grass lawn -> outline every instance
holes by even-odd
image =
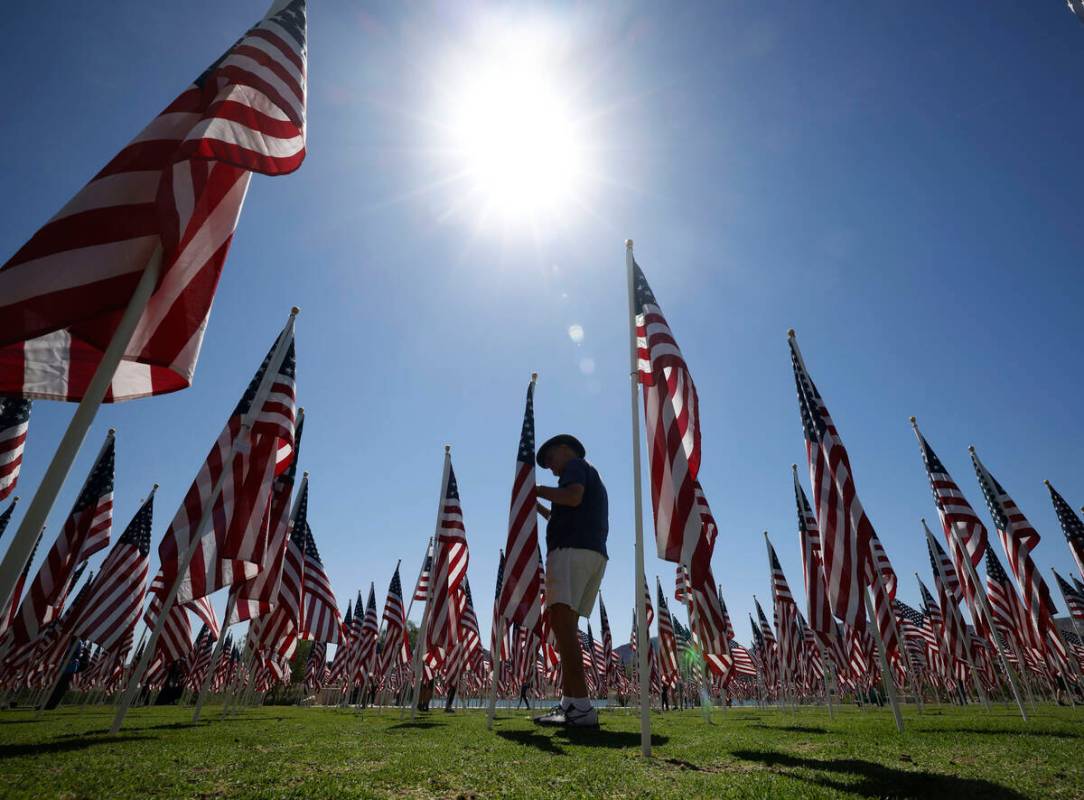
[[[1043,707],[1025,724],[1010,709],[1000,705],[992,711],[928,708],[924,715],[906,711],[907,733],[896,735],[889,709],[866,712],[850,707],[837,712],[834,722],[819,708],[794,713],[750,708],[716,712],[711,726],[695,711],[653,715],[654,758],[639,757],[638,717],[618,711],[603,714],[601,733],[537,729],[525,713],[501,712],[494,733],[486,732],[482,712],[430,713],[413,724],[400,722],[398,712],[364,712],[286,707],[252,709],[223,721],[218,707],[205,708],[204,721],[193,727],[190,708],[136,709],[121,736],[109,737],[110,709],[62,709],[36,721],[31,711],[0,712],[0,796],[12,798],[306,798],[402,797],[479,798],[501,797],[788,798],[825,797],[1084,798],[1084,711]]]

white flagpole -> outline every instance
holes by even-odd
[[[868,623],[872,629],[877,646],[881,664],[883,681],[891,704],[898,732],[902,734],[904,730],[903,720],[899,704],[894,680],[887,657],[887,653],[881,636],[875,611],[870,596],[870,589],[866,587],[861,587],[867,615]],[[874,563],[872,570],[877,580],[882,593],[887,599],[888,595],[884,587],[880,570]],[[890,607],[889,612],[891,618],[892,612]],[[897,641],[899,642],[898,632]]]
[[[141,658],[131,674],[128,686],[118,704],[117,711],[111,728],[111,734],[116,735],[122,726],[129,708],[138,691],[139,685],[151,660],[166,619],[173,606],[192,558],[207,532],[212,520],[214,508],[221,494],[237,444],[237,437],[235,437],[211,495],[204,507],[199,524],[190,539],[188,548],[179,561],[175,579],[164,600]],[[249,429],[272,385],[274,371],[284,355],[286,342],[292,338],[294,323],[299,310],[296,306],[292,308],[286,327],[280,335],[249,409],[242,423],[242,431]]]
[[[650,684],[647,649],[650,645],[646,627],[646,609],[643,589],[645,582],[640,446],[640,426],[638,398],[638,366],[634,272],[633,241],[629,238],[626,243],[626,265],[629,307],[630,351],[630,389],[632,436],[632,457],[635,534],[635,600],[637,612],[637,627],[640,697],[641,754],[645,757],[651,757]]]
[[[427,584],[427,595],[425,608],[423,614],[422,625],[419,630],[414,661],[414,690],[411,709],[411,721],[415,721],[417,710],[421,684],[423,675],[422,666],[430,614],[436,565],[438,561],[438,553],[441,546],[439,536],[443,511],[446,499],[447,484],[451,467],[450,455],[451,445],[445,445],[445,453],[439,500],[435,526],[433,559],[431,563],[429,580]]]
[[[109,343],[19,526],[0,564],[0,608],[7,608],[16,584],[34,548],[37,534],[43,527],[114,376],[157,283],[161,265],[162,249],[160,243],[151,255]]]

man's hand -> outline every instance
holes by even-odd
[[[555,504],[571,507],[577,507],[581,504],[585,490],[584,484],[571,484],[564,487],[558,487],[536,486],[536,493],[539,498],[548,500]]]
[[[548,520],[551,514],[550,509],[547,508],[540,503],[536,503],[536,507],[537,511],[544,519]]]

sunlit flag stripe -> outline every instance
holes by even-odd
[[[697,392],[687,365],[642,270],[633,263],[638,367],[638,376],[643,388],[648,459],[658,557],[689,566],[694,586],[703,583],[705,569],[710,563],[714,542],[709,537],[696,506],[697,477],[701,458],[700,414]]]
[[[816,519],[819,525],[821,549],[829,600],[835,616],[851,627],[861,625],[864,614],[862,594],[866,576],[865,571],[873,529],[857,496],[848,454],[824,403],[804,364],[795,338],[792,334],[788,339],[806,445]]]
[[[402,588],[398,565],[390,582],[383,610],[382,620],[385,627],[385,642],[380,655],[380,673],[386,676],[391,675],[392,668],[410,662],[410,651],[402,593]]]

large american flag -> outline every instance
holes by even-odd
[[[633,275],[638,376],[643,389],[648,457],[658,556],[664,560],[688,565],[693,583],[702,585],[711,559],[714,542],[709,536],[696,503],[697,478],[701,457],[701,439],[698,395],[686,362],[642,270],[633,262]]]
[[[511,496],[508,531],[504,553],[506,559],[503,586],[494,612],[508,622],[524,624],[536,609],[540,595],[540,577],[538,567],[538,528],[536,507],[535,434],[533,399],[535,380],[533,376],[527,388],[526,403],[517,453]]]
[[[399,569],[398,564],[390,582],[383,611],[383,622],[385,629],[385,636],[383,648],[380,654],[380,674],[390,676],[393,669],[410,661],[410,649]]]
[[[492,619],[490,644],[492,657],[503,662],[508,660],[511,655],[509,645],[509,623],[500,610],[501,600],[506,564],[506,557],[504,551],[500,549],[496,582],[493,617]],[[512,623],[516,626],[520,623]]]
[[[986,589],[992,612],[994,625],[998,628],[998,632],[1010,642],[1014,642],[1025,651],[1031,650],[1040,655],[1043,650],[1042,641],[1036,629],[1034,621],[992,548],[988,548],[986,554]]]
[[[17,397],[0,397],[0,502],[6,499],[15,489],[21,469],[28,430],[29,419],[32,401]]]
[[[942,526],[965,595],[972,608],[976,607],[976,587],[972,586],[971,573],[964,565],[960,544],[964,547],[973,567],[977,567],[982,560],[988,545],[987,530],[941,461],[921,433],[913,416],[911,422],[920,446],[920,450]]]
[[[1084,523],[1076,513],[1050,483],[1046,481],[1057,516],[1068,545],[1076,563],[1078,571],[1084,576]]]
[[[1052,570],[1069,612],[1072,619],[1082,622],[1084,622],[1084,592],[1082,592],[1066,581],[1056,570]]]
[[[116,650],[122,642],[133,635],[144,601],[149,570],[149,556],[153,513],[154,489],[144,501],[102,564],[80,616],[73,624],[73,633],[77,638],[96,643],[108,651]]]
[[[788,337],[805,440],[816,518],[820,525],[821,547],[829,601],[836,616],[850,627],[861,626],[864,613],[862,594],[866,580],[865,567],[870,557],[870,542],[874,535],[874,530],[857,496],[848,454],[818,390],[807,371],[794,335],[791,331]]]
[[[952,564],[947,554],[942,550],[927,527],[925,532],[931,566],[943,620],[943,637],[947,650],[955,660],[964,660],[967,649],[967,635],[966,624],[959,613],[959,583]]]
[[[113,496],[115,461],[115,438],[111,429],[62,529],[26,592],[9,632],[16,645],[26,644],[37,636],[42,627],[58,617],[63,601],[74,582],[73,577],[78,567],[86,562],[91,555],[108,546],[112,524]]]
[[[1065,668],[1068,655],[1053,619],[1056,610],[1047,585],[1030,554],[1040,541],[1040,536],[1004,489],[985,467],[972,447],[971,457],[981,487],[1011,568],[1022,590],[1024,604],[1033,618],[1042,640],[1044,650],[1054,668]]]
[[[658,627],[659,653],[661,676],[664,681],[672,685],[677,681],[679,674],[677,645],[673,622],[660,582],[657,577]]]
[[[157,617],[161,604],[174,582],[194,536],[202,535],[180,580],[176,602],[185,603],[203,597],[219,589],[255,577],[263,561],[268,508],[274,472],[286,469],[294,454],[295,378],[294,319],[292,315],[253,377],[193,481],[158,548],[161,565],[150,589],[154,595],[148,614],[149,623]],[[199,531],[200,522],[210,513],[210,530]],[[221,480],[221,489],[216,496],[214,490]]]
[[[176,391],[190,386],[217,283],[241,210],[251,171],[274,175],[294,171],[305,156],[306,25],[304,0],[276,3],[269,13],[155,118],[0,269],[0,393],[63,400],[80,400],[146,265],[160,246],[162,253],[161,277],[107,392],[106,402]]]
[[[291,656],[297,642],[301,619],[304,555],[307,527],[307,474],[303,474],[288,526],[287,537],[282,557],[281,573],[274,608],[268,616],[259,619],[263,620],[258,632],[257,646],[284,656]]]
[[[469,555],[457,483],[451,463],[450,454],[446,454],[444,484],[441,489],[441,500],[437,523],[429,598],[429,616],[425,640],[425,660],[434,669],[441,665],[457,638],[456,607],[457,594],[466,572]]]
[[[234,612],[225,624],[229,625],[269,614],[276,608],[279,598],[291,519],[291,499],[296,478],[304,420],[304,410],[298,408],[291,455],[284,471],[272,480],[270,500],[267,507],[266,534],[268,538],[260,571],[255,577],[234,586],[231,592],[235,598]]]
[[[337,644],[341,641],[341,620],[334,594],[319,554],[312,531],[307,521],[308,485],[306,481],[305,495],[302,499],[295,524],[301,528],[305,537],[302,591],[302,616],[300,628],[300,638],[322,641]]]
[[[775,624],[779,634],[779,643],[781,650],[781,660],[786,673],[780,679],[796,682],[798,671],[800,653],[803,647],[797,620],[798,608],[790,589],[775,551],[766,536],[772,584],[773,609]]]

